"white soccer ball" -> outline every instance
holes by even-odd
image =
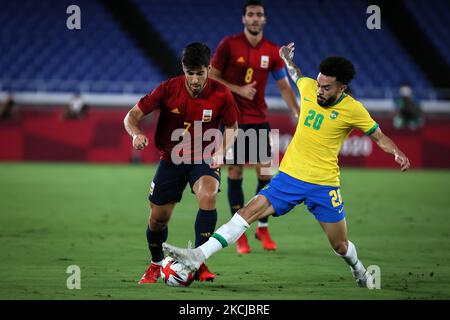
[[[194,273],[190,272],[183,264],[171,257],[167,257],[162,261],[161,276],[163,280],[167,285],[177,287],[186,287],[190,285],[194,279]]]

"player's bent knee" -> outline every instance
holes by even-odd
[[[201,207],[206,206],[211,207],[209,206],[213,206],[215,207],[217,193],[215,192],[202,192],[198,194],[198,199],[200,206]]]
[[[234,180],[238,180],[243,178],[243,170],[241,166],[231,165],[228,168],[228,178]]]
[[[158,218],[150,217],[149,224],[151,230],[154,231],[158,231],[162,230],[167,226],[169,219],[165,218]]]

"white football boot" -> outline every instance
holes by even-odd
[[[162,243],[162,247],[165,254],[174,258],[181,263],[187,267],[192,272],[197,271],[201,265],[206,259],[202,251],[198,248],[192,249],[191,247],[191,243],[189,240],[188,248],[179,248],[174,246],[167,243]]]
[[[362,268],[358,270],[353,270],[351,267],[352,274],[358,286],[370,289],[374,289],[374,283],[372,275],[363,267]]]

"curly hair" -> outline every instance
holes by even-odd
[[[338,81],[346,85],[350,83],[354,77],[356,72],[353,63],[347,59],[343,57],[336,56],[332,56],[323,60],[320,64],[320,71],[322,74],[327,76],[336,77],[336,81]]]

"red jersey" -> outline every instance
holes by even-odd
[[[279,55],[279,47],[275,44],[263,37],[256,47],[251,46],[244,33],[241,33],[236,35],[225,37],[218,46],[215,52],[211,63],[214,68],[220,70],[224,79],[232,84],[241,86],[252,83],[256,81],[255,89],[257,90],[253,100],[247,99],[236,94],[233,95],[239,108],[240,114],[239,123],[248,124],[252,123],[255,124],[266,122],[267,109],[267,105],[265,101],[265,91],[268,78],[269,72],[276,72],[285,67],[284,63]]]
[[[198,97],[195,98],[191,97],[185,84],[185,75],[172,78],[162,83],[150,93],[140,99],[137,105],[145,115],[159,108],[160,113],[155,134],[155,145],[160,151],[160,158],[166,160],[171,160],[171,155],[172,149],[186,137],[181,137],[176,141],[171,141],[173,131],[177,129],[182,129],[181,132],[190,133],[190,153],[182,155],[184,159],[196,160],[197,159],[202,159],[203,151],[212,141],[203,141],[202,137],[204,132],[209,129],[219,129],[221,121],[226,126],[230,126],[238,120],[238,110],[230,90],[224,85],[212,79],[208,79],[205,87]],[[201,140],[201,150],[196,150],[193,143]],[[199,127],[201,122],[201,132],[197,130],[194,137],[194,128]]]

